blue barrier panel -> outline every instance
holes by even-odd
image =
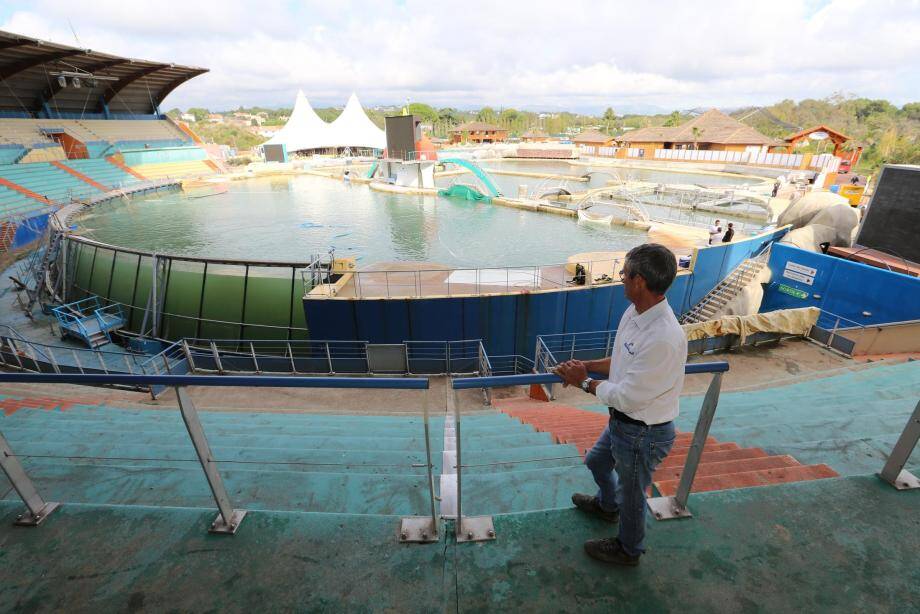
[[[562,382],[562,378],[551,373],[533,374],[453,379],[452,388],[456,390],[502,387],[519,385],[542,384],[554,384]],[[729,362],[714,362],[689,364],[685,365],[685,374],[721,373],[729,371]],[[591,373],[590,375],[598,379],[607,379],[604,375]]]
[[[850,320],[854,323],[841,322],[840,326],[845,328],[854,324],[870,325],[920,319],[920,279],[903,274],[778,243],[773,247],[768,265],[772,273],[771,282],[765,292],[760,312],[791,308],[815,307]],[[835,318],[823,315],[818,326],[833,328]]]
[[[429,378],[318,377],[244,376],[200,376],[178,375],[73,374],[0,373],[0,383],[40,383],[93,384],[116,384],[136,386],[160,385],[165,386],[220,386],[310,388],[382,389],[424,390],[429,388]]]

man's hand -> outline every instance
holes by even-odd
[[[571,386],[580,386],[583,381],[588,377],[588,371],[586,365],[581,361],[575,360],[571,360],[558,364],[553,372],[563,378],[563,387]]]

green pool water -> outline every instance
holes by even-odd
[[[96,206],[76,221],[83,235],[105,243],[156,252],[201,257],[257,260],[308,261],[311,254],[325,253],[333,247],[339,256],[355,256],[361,266],[394,261],[424,261],[456,267],[514,266],[564,262],[568,256],[583,251],[628,249],[644,241],[645,232],[616,226],[579,225],[573,218],[440,197],[393,194],[374,191],[362,184],[348,184],[320,177],[301,176],[231,182],[229,193],[191,200],[180,192],[160,193],[127,201],[117,201]]]

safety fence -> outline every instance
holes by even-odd
[[[483,463],[464,461],[461,406],[457,398],[457,391],[471,389],[516,386],[549,385],[562,382],[561,378],[553,373],[536,373],[527,375],[501,376],[455,379],[452,383],[452,402],[454,450],[445,451],[445,472],[449,470],[448,463],[452,463],[456,474],[456,493],[441,493],[442,501],[447,497],[454,501],[456,522],[454,526],[457,542],[496,540],[496,533],[491,516],[463,516],[464,493],[463,488],[463,470],[475,467],[482,467]],[[687,364],[684,372],[689,375],[702,374],[712,374],[712,379],[703,400],[702,406],[677,490],[674,496],[660,496],[649,499],[647,503],[655,518],[659,520],[692,517],[687,505],[690,492],[716,410],[721,387],[722,375],[730,369],[727,362]],[[486,464],[507,466],[533,462],[535,459],[509,459],[494,461]],[[553,457],[553,461],[565,460],[565,457]],[[540,480],[539,472],[535,472],[534,479]],[[580,455],[571,457],[581,459]]]

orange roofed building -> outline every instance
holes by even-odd
[[[500,127],[496,125],[483,122],[473,121],[461,124],[450,130],[450,141],[452,144],[464,142],[478,143],[495,143],[504,142],[508,136],[508,130]]]

